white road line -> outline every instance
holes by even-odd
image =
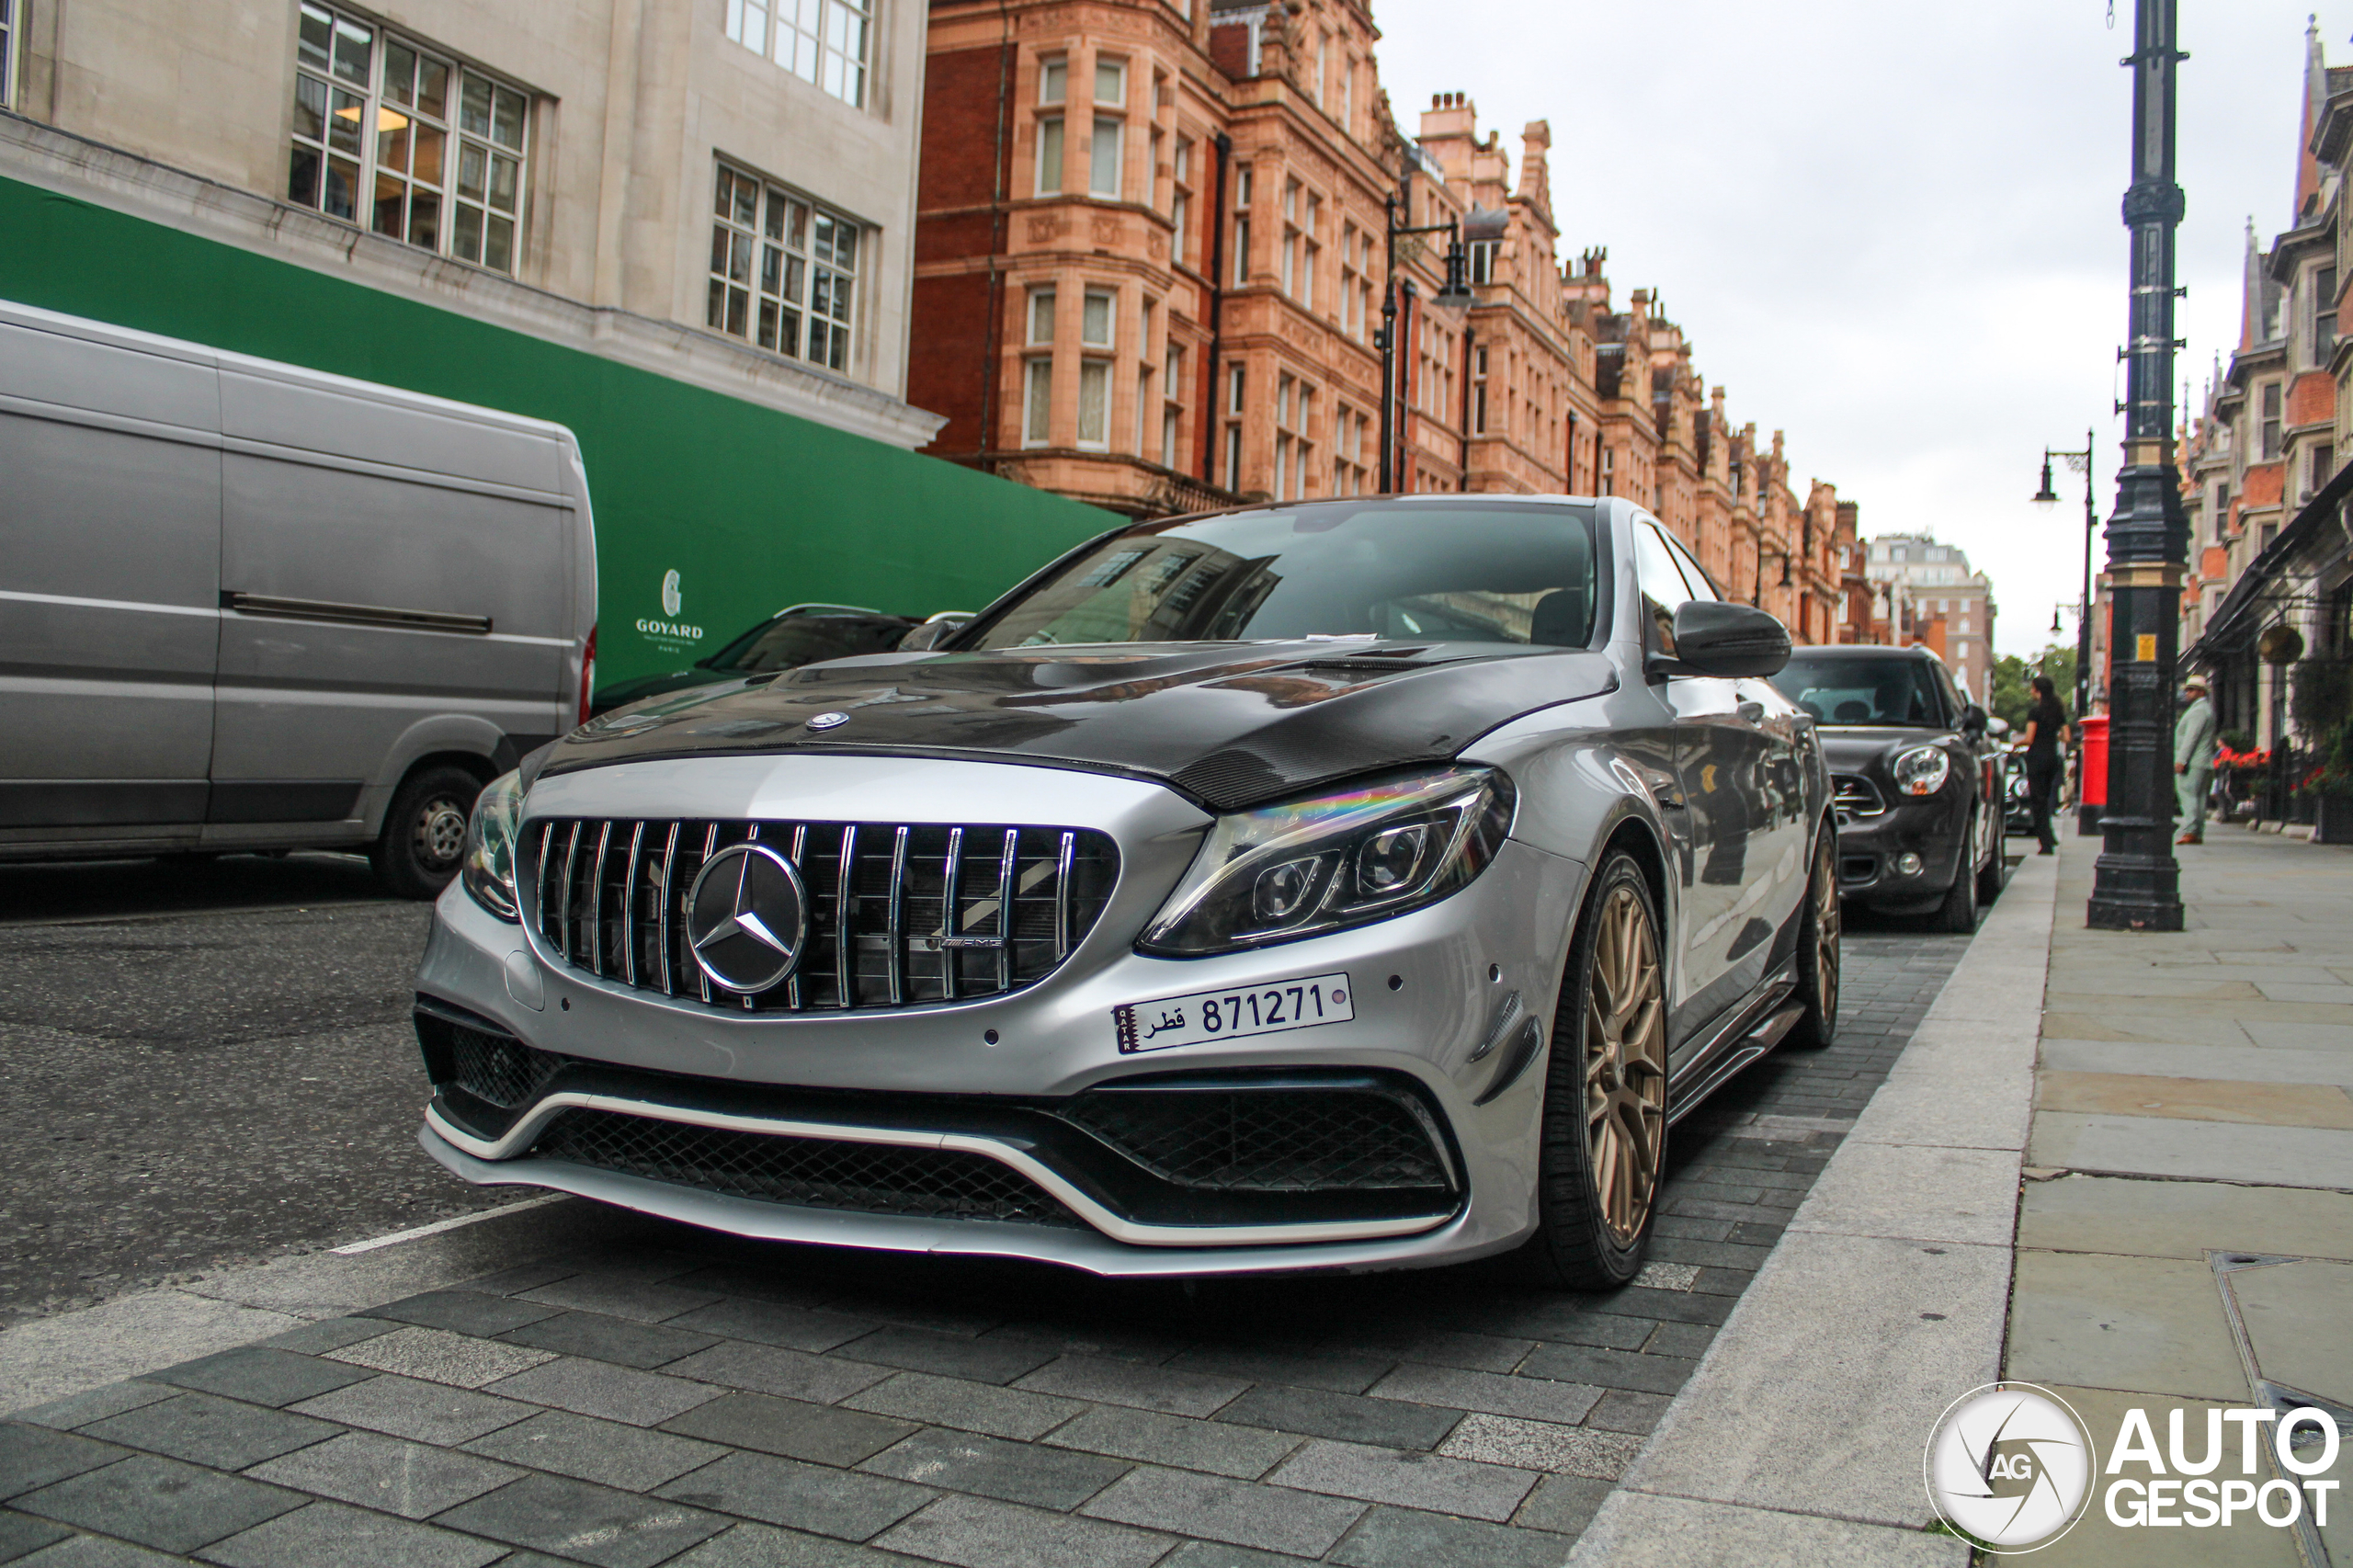
[[[562,1201],[571,1195],[563,1193],[552,1193],[498,1208],[460,1216],[330,1249],[336,1256],[357,1255]]]

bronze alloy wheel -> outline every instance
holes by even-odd
[[[1621,883],[1608,890],[1597,914],[1585,1031],[1584,1074],[1588,1163],[1598,1216],[1615,1245],[1630,1248],[1648,1222],[1663,1165],[1667,1088],[1665,1011],[1659,945],[1648,908],[1633,888]]]
[[[1843,908],[1836,883],[1836,829],[1825,823],[1818,832],[1813,873],[1806,892],[1798,937],[1797,989],[1791,998],[1804,1008],[1802,1016],[1784,1038],[1790,1046],[1824,1047],[1834,1043],[1840,999]]]

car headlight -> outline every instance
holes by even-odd
[[[519,920],[516,879],[515,846],[524,793],[517,773],[511,771],[493,781],[479,796],[471,817],[460,876],[466,892],[487,911],[504,921]]]
[[[1137,944],[1139,951],[1161,956],[1195,957],[1292,940],[1386,918],[1444,898],[1473,880],[1494,858],[1510,826],[1515,795],[1508,778],[1490,767],[1452,767],[1432,773],[1383,779],[1219,818],[1185,876]]]
[[[1905,751],[1894,757],[1893,774],[1897,786],[1905,794],[1917,797],[1933,794],[1943,786],[1950,773],[1950,757],[1940,746],[1927,745]]]

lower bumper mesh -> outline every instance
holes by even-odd
[[[994,1159],[972,1153],[744,1132],[576,1107],[561,1112],[537,1141],[532,1154],[640,1177],[750,1199],[808,1207],[903,1216],[1076,1226],[1083,1222],[1042,1187]]]
[[[1067,1101],[1058,1113],[1165,1181],[1193,1189],[1232,1192],[1377,1191],[1406,1188],[1443,1190],[1449,1185],[1431,1126],[1398,1096],[1370,1090],[1269,1086],[1231,1092],[1125,1090],[1095,1091]]]

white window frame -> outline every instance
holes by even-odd
[[[1029,290],[1026,308],[1025,339],[1028,346],[1034,347],[1051,347],[1055,340],[1056,288],[1051,286]]]
[[[1088,286],[1083,291],[1079,337],[1081,345],[1088,348],[1110,349],[1117,342],[1118,293],[1114,288]],[[1091,334],[1087,317],[1098,303],[1102,308],[1102,328],[1099,335]]]
[[[1067,142],[1065,116],[1059,114],[1040,116],[1037,120],[1035,190],[1039,196],[1062,195],[1067,170]]]
[[[1097,113],[1093,118],[1088,151],[1087,195],[1096,199],[1120,200],[1123,187],[1124,138],[1125,121],[1121,117]]]
[[[1021,444],[1025,448],[1041,448],[1050,445],[1052,405],[1051,383],[1053,362],[1050,356],[1036,356],[1024,360]]]
[[[1086,358],[1080,364],[1075,444],[1080,450],[1108,450],[1111,421],[1111,400],[1113,390],[1112,361],[1102,358]]]
[[[763,349],[836,374],[856,375],[859,368],[860,253],[873,253],[868,225],[726,158],[714,159],[715,199],[710,217],[714,239],[707,276],[706,327]],[[745,187],[753,193],[747,216]]]
[[[533,96],[529,90],[415,37],[316,0],[298,4],[293,130],[286,151],[284,200],[404,244],[509,277],[519,273],[529,210]],[[439,111],[423,95],[423,72],[441,73]],[[407,82],[395,85],[390,74],[396,50],[411,61]],[[340,48],[347,40],[365,44],[365,61],[355,61]],[[0,0],[8,10],[12,45],[21,11]],[[346,119],[361,129],[346,137],[330,122]],[[319,29],[329,41],[324,53],[313,51]],[[384,201],[389,190],[395,206],[388,222]],[[347,201],[337,202],[338,181],[348,191]]]
[[[18,66],[21,27],[18,18],[18,0],[0,0],[0,108],[14,109],[17,99],[15,85]]]
[[[1179,137],[1175,144],[1170,207],[1172,266],[1187,266],[1187,246],[1190,203],[1190,174],[1192,140]]]
[[[1040,61],[1037,102],[1040,107],[1061,106],[1067,100],[1068,56],[1058,54],[1041,57]]]
[[[1126,89],[1129,68],[1125,58],[1106,58],[1097,56],[1095,66],[1093,102],[1098,107],[1123,108],[1127,106]],[[1103,89],[1108,74],[1114,91],[1107,97]]]
[[[787,72],[854,108],[864,108],[870,74],[874,22],[874,0],[725,0],[724,31],[729,40],[774,62]]]

